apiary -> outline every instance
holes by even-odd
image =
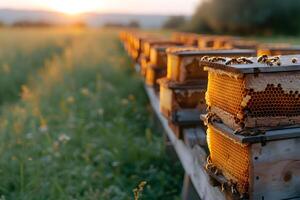
[[[226,59],[226,61],[218,61],[214,62],[206,61],[201,61],[201,64],[206,66],[204,71],[208,71],[208,87],[206,95],[206,102],[209,107],[209,111],[219,116],[226,125],[233,129],[240,129],[253,128],[264,129],[272,127],[298,125],[300,124],[300,67],[299,63],[300,55],[291,56],[270,56],[272,57],[265,56],[250,58]]]
[[[300,153],[299,149],[300,139],[300,128],[275,129],[263,132],[255,130],[247,130],[248,134],[241,134],[229,128],[217,119],[213,119],[213,117],[206,117],[206,122],[208,126],[207,133],[207,139],[210,155],[207,161],[206,170],[220,185],[222,189],[234,196],[245,199],[295,199],[300,197]]]
[[[287,55],[293,55],[300,54],[300,46],[292,46],[288,44],[281,44],[276,45],[267,45],[258,47],[258,56],[266,55],[270,56]]]
[[[167,78],[170,80],[180,83],[185,83],[197,81],[203,79],[207,80],[207,72],[203,71],[203,67],[199,62],[205,57],[212,56],[216,56],[212,59],[223,60],[222,56],[234,57],[247,56],[251,56],[256,55],[256,52],[252,50],[218,50],[191,48],[171,48],[167,50],[168,57]]]

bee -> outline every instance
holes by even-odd
[[[242,58],[238,58],[238,61],[242,64],[254,64],[252,63],[254,62],[249,59],[245,57],[240,57]]]
[[[265,61],[269,58],[268,57],[267,55],[261,55],[263,56],[259,56],[257,59],[257,62],[262,63],[267,62]]]
[[[201,59],[201,61],[208,61],[209,60],[209,56],[203,56]]]
[[[218,57],[217,60],[222,62],[226,62],[226,58],[222,57]]]
[[[226,65],[239,64],[238,60],[235,58],[233,58],[229,60],[224,64]]]
[[[298,59],[296,58],[292,58],[292,63],[294,63],[294,64],[298,62]]]
[[[277,66],[281,66],[281,62],[279,61],[276,62]]]
[[[210,62],[215,62],[216,61],[216,57],[211,57],[207,60]]]

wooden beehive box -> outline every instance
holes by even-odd
[[[162,39],[156,39],[146,40],[143,42],[142,49],[142,59],[140,65],[141,63],[141,74],[144,76],[146,76],[146,73],[147,67],[150,61],[151,48],[154,46],[165,45],[174,46],[178,45],[182,45],[182,43],[180,42],[175,41],[168,39],[164,39],[160,38]]]
[[[292,46],[288,44],[284,44],[278,45],[275,44],[271,45],[263,45],[258,47],[258,56],[266,55],[270,56],[285,55],[293,55],[300,54],[300,46]]]
[[[228,36],[223,36],[205,35],[200,36],[202,37],[198,37],[198,48],[204,49],[207,48],[220,49],[224,49],[228,48],[229,49],[231,48],[230,43],[233,41],[239,39],[234,37]]]
[[[206,102],[210,109],[209,111],[219,116],[226,125],[233,129],[242,129],[251,128],[264,129],[274,127],[295,125],[300,124],[300,64],[298,63],[300,59],[299,55],[293,56],[270,57],[264,56],[256,58],[229,59],[224,62],[217,62],[201,61],[201,64],[206,66],[205,69],[208,73],[208,87],[206,95]]]
[[[193,124],[199,122],[199,117],[201,113],[205,113],[206,109],[205,99],[206,85],[206,80],[199,80],[198,84],[192,85],[187,85],[179,84],[173,81],[164,78],[159,80],[160,88],[160,109],[162,113],[168,120],[178,124]]]
[[[167,78],[178,83],[185,83],[197,81],[203,79],[207,80],[207,72],[203,71],[203,67],[200,63],[203,57],[211,56],[219,57],[216,59],[221,59],[222,56],[234,57],[247,56],[252,56],[256,55],[256,52],[252,50],[214,50],[210,49],[188,48],[171,48],[167,50],[168,57],[168,61]]]
[[[207,171],[220,185],[226,192],[237,199],[249,199],[253,200],[262,199],[296,199],[300,197],[300,152],[299,148],[300,140],[300,128],[277,129],[263,132],[252,130],[247,135],[236,132],[217,120],[205,117],[205,120],[208,126],[207,133],[207,141],[210,153],[206,167]]]
[[[230,41],[226,44],[228,48],[229,47],[235,49],[258,49],[259,45],[259,43],[255,41],[250,40],[238,39],[236,40],[232,40]]]
[[[153,86],[157,92],[159,90],[159,86],[157,82],[158,79],[162,78],[167,76],[167,54],[166,50],[171,47],[182,47],[184,46],[164,45],[156,45],[152,47],[150,53],[150,60],[147,67],[146,74],[146,84],[149,86]]]
[[[176,32],[172,34],[171,38],[176,41],[183,43],[184,45],[197,47],[198,45],[198,38],[202,36],[201,35],[192,33]]]

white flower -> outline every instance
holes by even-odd
[[[59,137],[59,141],[62,142],[66,142],[70,140],[70,137],[64,134],[61,134]]]

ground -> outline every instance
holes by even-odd
[[[179,163],[172,160],[165,154],[161,132],[155,126],[150,114],[151,110],[143,88],[142,82],[131,67],[132,64],[123,49],[115,30],[63,29],[1,29],[0,34],[0,170],[0,199],[28,199],[32,200],[49,199],[114,199],[118,200],[127,199],[133,199],[132,191],[142,180],[147,182],[141,199],[178,199],[180,193],[183,173]]]

